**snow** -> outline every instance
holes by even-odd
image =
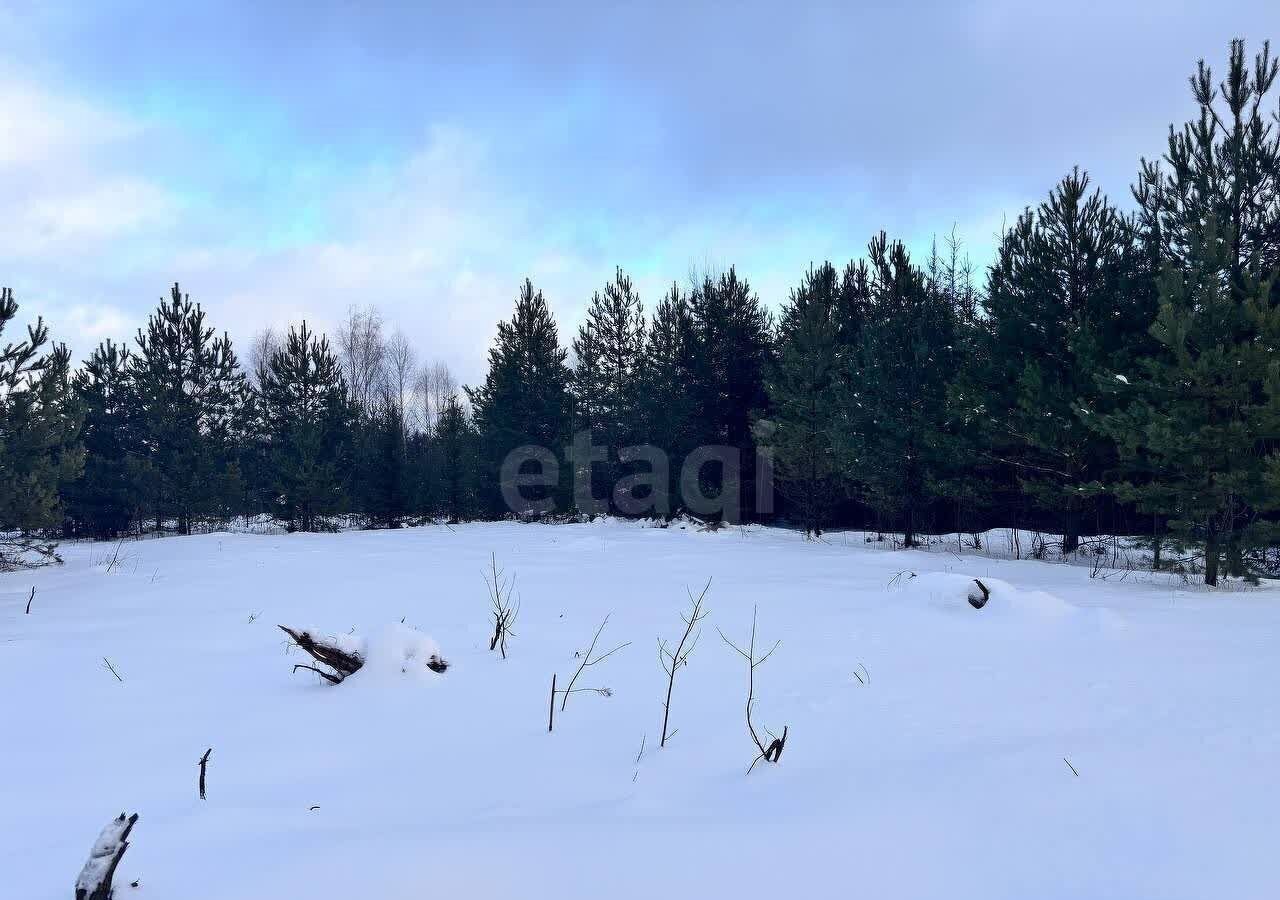
[[[118,856],[123,852],[122,846],[134,822],[123,814],[106,824],[91,849],[88,859],[74,885],[78,894],[82,890],[87,896],[100,886]]]
[[[66,897],[102,823],[125,809],[141,814],[116,877],[117,897],[241,900],[456,897],[722,896],[1024,898],[1269,898],[1277,885],[1280,793],[1280,589],[1209,591],[1168,576],[1092,577],[1091,566],[1004,559],[1000,535],[985,536],[986,555],[894,549],[852,532],[814,544],[781,529],[733,528],[711,533],[600,520],[586,525],[487,524],[318,535],[219,534],[126,543],[130,563],[107,572],[101,544],[64,544],[65,566],[0,576],[0,795],[8,811],[0,827],[0,895],[31,900]],[[782,646],[756,673],[756,723],[790,731],[783,761],[745,773],[755,753],[745,725],[746,667],[714,629],[739,642],[749,634],[753,606],[759,606],[758,647]],[[275,624],[347,639],[368,661],[361,671],[336,687],[291,666],[303,661]],[[665,679],[654,648],[680,636],[680,613],[710,576],[702,638],[677,679],[670,713],[676,737],[658,749]],[[505,662],[487,650],[492,627],[483,576],[491,552],[516,581],[522,608]],[[609,645],[634,643],[583,673],[582,682],[613,695],[576,694],[546,733],[551,673],[566,681],[605,615]],[[207,801],[197,799],[197,759],[211,746]],[[965,599],[976,577],[992,591],[981,611]],[[443,675],[416,664],[434,651],[451,663]],[[22,614],[32,584],[39,601]]]
[[[325,644],[363,659],[363,665],[344,684],[373,681],[384,682],[388,679],[408,676],[431,681],[439,676],[427,667],[432,657],[447,660],[435,640],[412,626],[398,623],[381,627],[372,638],[352,633],[334,634],[319,628],[300,629],[322,639]]]
[[[1006,581],[987,577],[981,580],[991,593],[986,605],[978,612],[970,604],[970,598],[981,599],[982,594],[973,577],[949,572],[927,572],[906,577],[889,586],[889,594],[901,602],[924,606],[981,628],[992,619],[1019,622],[1045,617],[1058,617],[1070,614],[1075,608],[1052,594],[1043,591],[1019,589]]]

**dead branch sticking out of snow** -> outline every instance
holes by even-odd
[[[580,688],[575,690],[575,685],[578,678],[586,668],[597,664],[617,652],[630,645],[630,640],[600,655],[596,656],[596,647],[599,639],[609,619],[608,614],[597,629],[589,646],[586,650],[575,653],[575,658],[579,658],[581,662],[566,688],[560,692],[562,696],[561,712],[565,709],[570,694],[577,692],[590,692],[599,694],[606,697],[611,696],[611,689],[606,687],[596,688]]]
[[[776,763],[780,760],[788,735],[788,727],[784,726],[781,737],[773,735],[768,729],[764,729],[772,741],[766,745],[760,737],[753,722],[752,712],[755,701],[754,692],[754,671],[774,653],[780,644],[778,640],[762,657],[756,658],[756,630],[757,608],[753,606],[753,617],[751,633],[747,649],[743,649],[726,637],[723,632],[716,628],[725,643],[748,662],[748,688],[746,704],[746,721],[750,736],[758,751],[757,755],[747,770],[748,775],[760,760]]]
[[[112,880],[120,861],[129,845],[127,838],[138,818],[136,813],[128,817],[122,812],[119,817],[113,820],[101,831],[77,880],[75,888],[75,900],[109,900],[112,894]]]
[[[664,702],[664,715],[661,734],[660,747],[664,747],[667,740],[674,736],[674,731],[668,732],[669,715],[676,671],[687,664],[687,660],[696,645],[700,633],[694,633],[698,623],[710,613],[702,609],[702,604],[711,583],[710,577],[696,600],[687,589],[691,606],[690,613],[680,615],[686,626],[681,638],[673,651],[664,640],[659,638],[658,644],[660,664],[668,677],[668,686]]]
[[[290,636],[296,645],[318,662],[327,667],[331,671],[324,671],[315,667],[302,664],[295,665],[293,670],[306,669],[315,672],[332,684],[339,684],[348,676],[359,670],[363,664],[363,659],[357,654],[343,650],[331,643],[315,639],[307,630],[299,632],[279,624],[280,629]]]
[[[208,748],[201,758],[198,762],[199,769],[198,788],[199,797],[202,801],[206,799],[206,773],[208,760],[211,754],[212,748]]]
[[[511,600],[515,582],[514,575],[509,581],[504,577],[504,573],[496,564],[496,555],[491,554],[491,570],[484,575],[491,603],[491,613],[494,619],[494,631],[489,650],[499,649],[502,659],[506,659],[506,645],[508,637],[515,637],[513,627],[519,612],[519,603],[512,605]]]
[[[551,688],[549,710],[548,731],[552,733],[554,725],[555,700],[557,692],[556,687],[556,674],[553,673],[551,684]]]

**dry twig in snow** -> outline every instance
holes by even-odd
[[[757,755],[747,770],[749,775],[756,763],[762,760],[775,763],[779,761],[785,746],[789,730],[785,725],[780,738],[765,729],[772,741],[766,745],[759,735],[753,721],[752,714],[754,703],[755,670],[767,660],[778,648],[780,641],[776,641],[769,651],[759,658],[756,657],[756,638],[757,608],[753,606],[753,618],[749,643],[745,650],[726,637],[723,632],[716,628],[725,643],[745,659],[748,664],[748,689],[746,703],[746,721],[750,736],[758,751]]]
[[[660,664],[668,677],[668,686],[664,702],[664,715],[661,734],[660,747],[664,747],[667,740],[674,736],[675,731],[668,732],[669,715],[676,671],[687,664],[687,660],[696,645],[700,632],[695,633],[696,626],[710,613],[702,608],[703,601],[711,583],[709,579],[696,600],[687,589],[691,606],[689,613],[680,615],[686,627],[674,651],[663,639],[659,638],[658,645]]]
[[[519,601],[513,607],[511,599],[515,583],[514,576],[508,581],[504,576],[504,572],[496,564],[496,555],[491,554],[491,569],[484,576],[491,603],[491,613],[494,619],[494,633],[490,643],[490,650],[498,649],[503,659],[506,659],[506,646],[508,637],[515,637],[513,627],[519,612]]]
[[[617,652],[631,644],[630,640],[598,656],[594,656],[597,643],[609,619],[607,614],[594,635],[590,645],[585,651],[580,651],[574,655],[582,660],[565,690],[561,691],[562,697],[561,712],[566,708],[569,695],[575,692],[575,684],[578,678],[586,668],[597,664]],[[587,691],[609,696],[611,692],[609,688],[582,688],[577,691]]]

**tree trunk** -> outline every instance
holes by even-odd
[[[1233,530],[1228,533],[1226,544],[1226,572],[1227,576],[1243,577],[1245,573],[1244,557],[1243,548],[1238,533]]]
[[[1218,574],[1220,551],[1219,537],[1215,526],[1211,523],[1207,530],[1205,545],[1205,562],[1204,583],[1209,586],[1216,586],[1218,582]]]
[[[1064,556],[1074,553],[1079,549],[1079,516],[1072,510],[1066,513],[1062,545],[1062,552]]]

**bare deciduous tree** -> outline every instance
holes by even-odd
[[[660,747],[664,747],[667,740],[674,736],[676,731],[668,732],[669,716],[676,672],[687,664],[687,660],[696,645],[700,632],[695,633],[698,623],[708,615],[710,611],[704,611],[702,607],[703,601],[711,583],[710,578],[696,599],[687,591],[691,605],[690,612],[680,614],[686,628],[673,651],[664,639],[659,638],[658,645],[660,663],[668,678],[668,685],[664,702],[664,714],[661,733]]]
[[[449,399],[456,396],[458,392],[458,385],[447,364],[438,361],[426,364],[421,368],[413,385],[417,413],[420,417],[421,426],[424,431],[429,431],[434,428]]]
[[[364,309],[351,306],[346,318],[339,328],[337,336],[337,345],[352,400],[363,410],[370,410],[384,384],[387,352],[383,332],[383,321],[377,309],[371,306]]]
[[[780,645],[780,641],[776,641],[769,651],[759,658],[756,657],[756,638],[757,608],[753,606],[753,616],[750,637],[747,649],[743,649],[726,637],[722,631],[717,627],[718,632],[726,644],[744,658],[748,664],[748,685],[746,705],[746,719],[748,731],[758,753],[747,770],[748,775],[760,760],[777,763],[780,759],[787,739],[788,730],[785,725],[781,737],[776,736],[766,728],[765,731],[772,740],[767,746],[760,737],[754,724],[752,714],[755,701],[754,688],[755,684],[754,671],[766,661]]]
[[[260,386],[259,373],[267,367],[273,354],[280,349],[280,337],[272,327],[267,327],[255,333],[249,345],[246,374],[256,388]]]
[[[387,389],[397,403],[403,417],[408,421],[407,407],[412,399],[413,380],[417,362],[416,354],[407,336],[397,328],[386,344],[384,377],[387,382]]]

